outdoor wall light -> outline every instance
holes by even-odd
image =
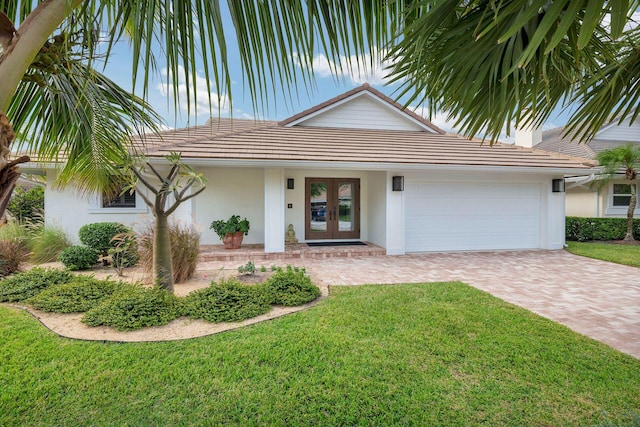
[[[288,178],[287,181],[287,189],[292,190],[294,189],[294,179],[292,178]]]
[[[392,190],[395,191],[404,191],[404,176],[393,176],[392,179]]]
[[[552,182],[552,192],[556,193],[561,192],[565,192],[565,180],[563,179],[553,179]]]

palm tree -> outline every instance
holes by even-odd
[[[516,127],[538,126],[546,121],[557,107],[570,104],[579,105],[569,120],[566,131],[589,140],[601,126],[612,117],[636,120],[640,111],[637,104],[640,97],[640,56],[638,50],[640,31],[630,18],[640,4],[637,0],[623,2],[599,0],[532,0],[526,1],[452,0],[410,1],[403,27],[403,38],[390,48],[388,62],[393,64],[391,71],[394,81],[401,83],[401,93],[410,95],[410,102],[428,102],[432,110],[443,110],[457,121],[456,125],[469,135],[484,134],[493,141],[514,121]]]
[[[236,42],[255,108],[264,107],[273,79],[279,80],[292,97],[299,78],[311,86],[313,55],[321,50],[337,65],[340,53],[363,54],[373,47],[386,43],[396,29],[401,6],[375,2],[370,5],[328,3],[322,0],[299,2],[228,1],[224,12],[219,1],[202,0],[127,1],[87,0],[0,0],[0,136],[0,200],[9,196],[13,187],[8,184],[16,175],[18,162],[28,161],[27,156],[11,161],[9,155],[14,131],[10,122],[14,122],[16,132],[23,135],[33,134],[32,130],[17,126],[32,124],[29,120],[18,123],[10,106],[27,102],[31,93],[17,89],[34,63],[60,64],[55,47],[67,46],[70,40],[86,60],[87,69],[85,75],[74,75],[78,83],[86,86],[96,55],[96,41],[107,45],[103,60],[108,61],[115,43],[124,40],[129,41],[135,61],[131,71],[134,89],[142,82],[143,98],[147,95],[149,77],[161,64],[168,69],[168,83],[172,83],[174,99],[179,99],[179,80],[183,70],[186,78],[186,97],[188,106],[196,95],[192,84],[197,78],[201,60],[208,92],[215,86],[220,101],[223,96],[231,98],[232,81],[228,64],[228,39],[230,31],[222,15],[229,15],[236,37]],[[92,150],[79,142],[78,129],[71,120],[76,118],[67,116],[52,108],[50,112],[64,126],[71,125],[71,133],[63,128],[41,128],[46,136],[37,142],[39,161],[55,160],[62,146],[66,148],[69,168],[74,170],[73,177],[93,163],[91,150],[107,154],[124,139],[106,138],[92,142]],[[365,16],[383,24],[362,28],[362,20]],[[77,90],[78,85],[58,89],[65,93]],[[122,107],[120,119],[130,112]],[[84,173],[85,178],[98,170],[94,166],[93,171]],[[94,184],[84,186],[86,190],[96,189]],[[90,118],[100,120],[100,115],[90,114]],[[99,162],[99,166],[109,167],[107,162]],[[106,125],[114,117],[104,118]],[[104,180],[98,180],[97,186],[104,185]],[[95,112],[103,106],[95,105]]]
[[[179,75],[185,71],[188,102],[197,96],[192,87],[201,66],[209,94],[214,87],[219,98],[232,96],[232,78],[228,69],[230,40],[233,36],[255,109],[265,109],[267,97],[277,84],[291,97],[296,95],[299,81],[308,89],[313,88],[313,56],[322,52],[338,72],[346,58],[359,66],[364,53],[376,62],[384,51],[393,64],[389,76],[402,84],[399,94],[407,93],[410,101],[428,101],[431,109],[441,109],[458,118],[463,130],[470,135],[485,132],[494,139],[511,119],[541,123],[559,103],[569,100],[587,100],[570,123],[588,136],[593,134],[605,116],[620,109],[620,118],[638,118],[637,100],[640,93],[637,47],[638,31],[624,29],[632,12],[640,6],[640,0],[518,0],[502,2],[483,0],[390,0],[373,2],[309,0],[303,2],[186,0],[131,1],[83,0],[0,0],[0,175],[0,201],[10,189],[1,186],[16,170],[9,157],[12,129],[9,120],[1,118],[5,114],[14,121],[9,105],[27,94],[15,91],[38,56],[57,61],[46,44],[75,38],[91,70],[98,38],[107,44],[104,61],[108,61],[114,44],[125,39],[130,43],[135,60],[131,71],[134,88],[141,83],[145,99],[151,74],[165,63],[175,99],[179,98]],[[67,148],[76,170],[90,164],[91,153],[78,147],[65,129],[41,141],[41,154],[58,155],[52,141]],[[112,141],[95,142],[107,152]],[[18,133],[29,134],[26,129],[15,128]]]
[[[624,168],[624,177],[629,183],[631,195],[627,212],[627,230],[624,240],[631,241],[635,240],[633,234],[633,222],[634,212],[637,202],[636,180],[638,171],[640,168],[640,145],[629,144],[602,151],[595,156],[603,170],[603,175],[604,179],[599,183],[601,187],[618,175],[620,170]]]
[[[191,83],[197,79],[200,58],[209,94],[214,86],[218,97],[231,97],[232,79],[229,70],[229,40],[233,35],[255,109],[264,109],[271,90],[278,84],[290,96],[297,95],[297,82],[313,88],[313,56],[322,52],[338,72],[347,57],[347,66],[361,66],[360,59],[367,53],[376,62],[383,51],[393,65],[389,70],[392,81],[401,82],[399,95],[409,94],[409,101],[428,102],[431,110],[441,109],[456,118],[466,134],[486,133],[493,141],[513,119],[517,126],[542,123],[557,106],[567,101],[585,101],[570,120],[568,128],[589,138],[613,112],[621,119],[637,120],[640,91],[640,58],[637,54],[640,29],[624,29],[640,0],[519,0],[500,2],[485,0],[390,0],[373,2],[310,0],[302,2],[190,0],[127,1],[87,0],[0,0],[0,203],[0,216],[17,173],[17,163],[27,161],[29,157],[9,158],[15,131],[27,140],[36,134],[28,126],[34,119],[18,123],[12,106],[28,104],[33,91],[18,89],[31,68],[64,64],[69,45],[86,60],[86,69],[74,76],[75,84],[55,88],[67,96],[91,83],[98,38],[108,46],[103,60],[108,61],[114,44],[125,39],[130,43],[134,57],[132,76],[133,86],[142,85],[145,99],[151,73],[165,63],[175,99],[179,99],[179,79],[184,69],[188,102],[197,96]],[[87,120],[103,120],[103,136],[87,145],[78,141],[92,138],[96,132],[80,132],[74,121],[78,118],[51,108],[47,117],[63,126],[41,127],[43,138],[35,142],[40,160],[53,160],[64,146],[72,175],[94,176],[95,152],[107,154],[127,139],[110,137],[107,128],[114,117],[121,119],[132,111],[122,104],[121,110],[107,119],[99,114],[87,114]],[[89,99],[80,102],[96,113],[104,107]],[[41,107],[52,101],[43,97]],[[106,161],[96,165],[108,167]]]

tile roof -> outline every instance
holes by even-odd
[[[568,137],[563,136],[564,127],[559,127],[543,132],[542,137],[542,142],[534,146],[534,148],[551,152],[590,159],[594,159],[596,152],[586,143],[582,143],[575,141]]]
[[[275,161],[304,161],[325,162],[338,164],[342,162],[370,164],[381,163],[404,165],[461,165],[585,169],[592,165],[585,165],[585,159],[576,159],[566,156],[499,143],[491,146],[453,134],[436,134],[424,131],[377,130],[360,129],[307,127],[296,126],[286,127],[276,122],[256,122],[248,119],[213,119],[202,126],[165,132],[159,136],[146,137],[147,156],[162,157],[173,151],[180,151],[185,159],[248,160]]]
[[[614,140],[595,138],[589,141],[582,141],[577,138],[563,135],[565,127],[558,127],[542,133],[542,141],[533,148],[546,151],[589,159],[594,159],[599,152],[630,143],[630,141]],[[616,121],[612,121],[603,125],[602,130]]]

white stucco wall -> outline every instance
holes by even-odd
[[[100,208],[99,196],[82,194],[72,187],[61,189],[54,188],[53,183],[57,173],[51,169],[47,173],[47,182],[45,192],[45,221],[47,225],[53,225],[61,227],[67,234],[71,241],[79,244],[78,231],[84,224],[99,222],[120,222],[132,227],[136,228],[145,224],[153,218],[143,201],[139,197],[136,203],[136,209],[109,208]]]
[[[250,221],[250,231],[244,238],[244,243],[264,243],[264,188],[264,168],[219,167],[197,168],[207,179],[207,188],[194,199],[195,224],[202,229],[201,244],[220,244],[220,239],[209,227],[213,220],[226,219],[235,214],[245,217]]]

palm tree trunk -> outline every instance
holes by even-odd
[[[14,138],[14,134],[12,126],[7,116],[0,111],[0,220],[5,217],[5,211],[20,174],[17,164],[24,163],[30,161],[29,156],[23,156],[10,162],[9,157],[11,144]]]
[[[153,250],[153,271],[154,279],[156,284],[169,292],[173,293],[173,287],[174,283],[173,274],[171,250],[169,229],[168,220],[168,215],[162,214],[157,214],[155,224]]]
[[[627,215],[627,230],[626,235],[624,239],[626,241],[631,241],[635,240],[633,235],[633,231],[634,213],[637,201],[636,189],[636,185],[633,181],[630,185],[631,195]]]

